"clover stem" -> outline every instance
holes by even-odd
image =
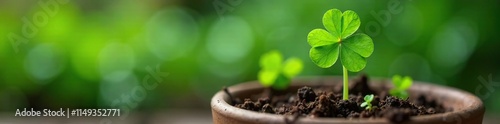
[[[348,73],[347,69],[343,66],[343,100],[348,100]]]

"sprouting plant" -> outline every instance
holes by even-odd
[[[322,21],[326,30],[322,29],[313,29],[308,35],[308,42],[311,47],[310,52],[310,57],[315,64],[322,68],[328,68],[335,64],[340,55],[340,60],[343,66],[343,99],[348,100],[348,71],[355,72],[361,71],[366,65],[366,58],[372,54],[374,49],[374,45],[371,38],[368,35],[361,33],[354,34],[360,26],[360,20],[358,16],[354,11],[348,10],[343,13],[337,9],[330,9],[324,15]]]
[[[298,58],[294,57],[289,58],[285,61],[283,63],[283,58],[280,52],[276,50],[274,50],[269,52],[262,55],[260,59],[260,64],[261,70],[259,71],[258,78],[261,84],[265,87],[271,87],[274,89],[278,90],[282,90],[288,88],[291,79],[301,72],[303,67],[302,61]]]
[[[406,90],[411,87],[412,83],[412,78],[408,76],[403,77],[399,75],[394,75],[392,79],[392,82],[394,86],[394,88],[390,90],[390,94],[399,98],[404,99],[408,98],[408,94]]]
[[[365,107],[366,110],[370,110],[372,109],[372,105],[371,102],[373,101],[374,97],[374,95],[372,94],[368,95],[367,94],[364,98],[364,102],[359,106],[364,107]]]

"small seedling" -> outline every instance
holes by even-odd
[[[408,76],[402,77],[399,75],[394,75],[392,79],[392,82],[394,86],[394,88],[390,90],[390,94],[393,96],[395,96],[402,99],[407,99],[409,95],[408,94],[406,90],[411,87],[412,83],[412,78]]]
[[[259,71],[258,78],[261,84],[265,87],[271,87],[274,89],[278,90],[282,90],[287,89],[292,78],[299,74],[302,70],[303,66],[302,62],[299,58],[293,57],[289,58],[285,61],[283,63],[283,58],[280,52],[276,50],[274,50],[269,52],[262,55],[260,59],[260,64],[261,70]]]
[[[355,72],[361,71],[366,65],[366,58],[372,54],[374,50],[374,45],[371,38],[368,35],[361,33],[354,34],[360,26],[360,20],[358,15],[354,11],[348,10],[342,13],[339,9],[331,9],[325,13],[322,20],[323,24],[326,29],[313,29],[308,35],[308,42],[311,47],[309,54],[312,61],[321,68],[328,68],[335,64],[340,55],[340,60],[343,66],[343,99],[348,100],[348,71]]]
[[[365,107],[366,110],[370,110],[371,112],[372,106],[371,102],[373,101],[374,97],[374,95],[372,94],[369,95],[366,95],[364,98],[364,102],[359,106],[364,107]]]

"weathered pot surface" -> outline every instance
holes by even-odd
[[[409,121],[404,122],[410,124],[419,124],[424,123],[428,124],[432,123],[449,124],[461,123],[466,124],[481,124],[485,110],[482,101],[474,95],[458,89],[415,81],[409,91],[411,95],[410,98],[420,95],[427,95],[437,100],[438,103],[447,102],[442,106],[453,109],[450,112],[418,116],[412,116]],[[213,121],[216,124],[227,124],[238,123],[245,124],[268,123],[285,123],[285,117],[290,119],[293,117],[272,114],[262,113],[241,109],[228,104],[229,97],[224,91],[219,91],[214,96],[211,101]],[[295,123],[337,123],[341,124],[354,123],[358,123],[362,124],[369,123],[389,123],[391,122],[384,118],[355,118],[351,119],[339,118],[320,118],[300,117]],[[339,77],[316,77],[312,78],[305,78],[294,80],[289,88],[290,93],[303,86],[316,86],[320,85],[324,86],[333,85],[341,85],[343,79]],[[257,81],[253,81],[235,85],[227,88],[231,94],[237,98],[247,98],[253,95],[261,93],[264,89]],[[371,79],[369,84],[371,88],[377,91],[388,87],[392,87],[392,84],[387,80],[375,80]]]

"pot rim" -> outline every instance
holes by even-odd
[[[460,106],[450,106],[454,109],[450,112],[440,113],[428,115],[410,116],[410,122],[418,122],[420,123],[425,122],[446,121],[444,122],[460,121],[469,117],[480,114],[482,120],[482,116],[484,113],[484,107],[482,101],[475,95],[459,89],[432,84],[419,81],[412,81],[414,82],[409,91],[412,96],[415,94],[421,94],[424,92],[428,92],[431,94],[435,94],[434,99],[442,99],[444,98],[435,98],[446,96],[444,99],[449,99],[458,101]],[[229,96],[223,91],[218,91],[213,97],[211,101],[211,107],[213,112],[217,112],[225,115],[229,117],[249,121],[254,121],[268,123],[284,123],[285,116],[273,114],[256,112],[254,111],[246,110],[235,107],[227,103]],[[388,119],[382,118],[332,118],[320,117],[316,118],[304,117],[300,117],[297,122],[318,123],[345,122],[360,123],[389,123]],[[291,85],[297,85],[302,86],[307,85],[311,86],[316,85],[333,85],[339,82],[341,83],[342,78],[338,76],[320,76],[316,77],[301,77],[293,80]],[[249,81],[228,87],[228,91],[232,94],[237,94],[244,91],[262,89],[263,87],[256,81]],[[392,83],[387,79],[381,78],[371,78],[369,83],[370,87],[383,86],[392,87]],[[317,83],[327,79],[331,82],[325,83]],[[437,100],[439,105],[443,100]],[[286,118],[293,118],[290,116]]]

